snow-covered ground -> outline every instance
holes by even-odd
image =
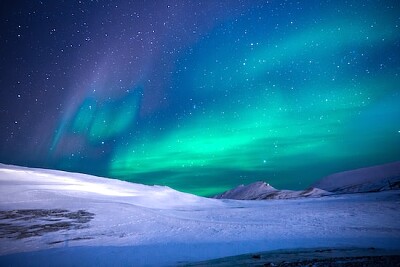
[[[324,247],[371,247],[393,249],[400,249],[400,192],[396,190],[374,193],[340,195],[290,200],[246,201],[209,199],[175,191],[167,187],[138,185],[121,181],[65,172],[0,165],[0,265],[59,266],[112,266],[175,265],[179,263],[198,261],[247,253],[280,249]]]

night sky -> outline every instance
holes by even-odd
[[[238,185],[263,180],[280,189],[303,189],[322,177],[335,172],[400,160],[400,1],[343,1],[339,0],[267,1],[246,0],[240,1],[48,1],[1,1],[0,66],[0,162],[35,167],[42,167],[87,173],[147,184],[167,185],[175,189],[202,195],[211,195]]]

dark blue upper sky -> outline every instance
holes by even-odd
[[[177,189],[204,195],[214,194],[242,183],[264,180],[279,188],[303,188],[320,178],[334,172],[400,160],[400,5],[398,1],[122,1],[2,1],[0,25],[0,161],[6,163],[77,171],[149,184],[165,184]]]

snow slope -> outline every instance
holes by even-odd
[[[0,266],[163,266],[276,249],[356,246],[400,249],[400,214],[399,210],[400,198],[398,190],[376,193],[339,195],[320,198],[307,198],[291,200],[247,201],[208,199],[179,192],[167,187],[148,186],[74,173],[0,165]]]
[[[297,191],[289,190],[278,190],[266,183],[261,181],[246,185],[241,185],[233,189],[227,191],[221,194],[215,196],[214,198],[219,199],[225,199],[248,200],[276,199],[290,199],[308,197],[318,197],[330,195],[331,193],[321,189],[315,188],[310,188],[306,190]]]
[[[381,165],[358,169],[334,174],[326,177],[317,182],[312,186],[333,192],[347,193],[364,192],[370,192],[387,190],[396,188],[400,188],[400,161],[397,162]]]

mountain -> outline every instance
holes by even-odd
[[[340,193],[376,192],[400,188],[400,161],[392,163],[353,170],[338,173],[330,175],[313,184],[313,187],[317,187],[331,192]]]
[[[256,253],[281,249],[350,247],[396,249],[400,248],[400,234],[398,205],[400,198],[399,192],[394,190],[370,194],[344,194],[319,198],[299,198],[288,201],[248,201],[204,198],[180,192],[164,186],[149,186],[82,174],[40,169],[27,168],[0,164],[0,266],[179,266],[189,263],[249,253]],[[266,197],[312,196],[326,192],[315,189],[297,192],[291,191],[280,191],[262,182],[248,186],[241,186],[241,197],[256,197],[259,191]]]
[[[275,192],[279,191],[266,183],[261,181],[260,181],[247,185],[240,185],[237,187],[215,196],[214,198],[221,199],[236,199],[247,200],[258,199],[261,195],[277,193]]]
[[[255,200],[270,199],[289,199],[307,197],[316,197],[325,196],[333,194],[349,193],[375,192],[396,189],[400,189],[400,162],[391,163],[353,170],[333,174],[323,178],[314,184],[309,189],[300,191],[284,190],[278,190],[264,182],[260,181],[247,185],[241,185],[235,188],[214,196],[217,199]]]
[[[214,198],[219,199],[225,199],[248,200],[276,199],[289,199],[307,197],[318,197],[328,195],[332,193],[316,188],[310,188],[306,190],[299,191],[287,190],[278,190],[266,183],[261,181],[260,181],[247,185],[241,185],[235,188],[215,196]]]

